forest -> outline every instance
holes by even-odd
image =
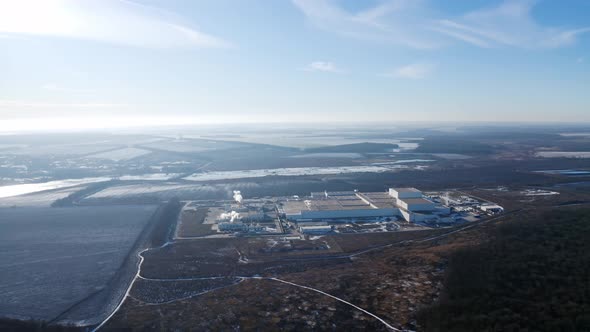
[[[590,241],[590,209],[571,210],[560,209],[552,211],[538,212],[521,219],[502,224],[493,230],[489,240],[478,246],[459,250],[450,257],[442,293],[438,302],[420,313],[418,321],[423,330],[428,331],[590,331]]]

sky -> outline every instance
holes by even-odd
[[[103,128],[183,124],[372,122],[381,123],[409,121],[590,122],[590,2],[586,0],[449,0],[272,0],[0,0],[0,131]]]

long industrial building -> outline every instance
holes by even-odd
[[[362,193],[357,191],[329,192],[312,193],[309,199],[294,199],[283,202],[280,211],[287,219],[298,222],[320,220],[327,220],[399,217],[409,221],[417,221],[424,220],[433,215],[450,213],[449,209],[435,204],[431,201],[425,198],[420,190],[413,188],[390,188],[388,192],[374,192]]]

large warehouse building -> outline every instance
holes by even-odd
[[[390,188],[388,192],[375,192],[363,193],[356,191],[312,193],[310,199],[295,199],[284,202],[279,210],[287,219],[299,222],[303,221],[375,218],[385,217],[401,217],[408,221],[413,221],[420,218],[425,214],[436,212],[444,212],[449,210],[437,206],[423,196],[422,192],[414,188]]]

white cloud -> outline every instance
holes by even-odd
[[[292,0],[293,4],[298,8],[313,25],[324,30],[350,37],[379,42],[391,43],[419,49],[426,49],[440,46],[440,42],[432,36],[431,32],[424,28],[423,24],[427,16],[428,9],[424,5],[424,0],[392,0],[383,2],[376,6],[356,13],[349,12],[338,6],[334,1],[326,0]]]
[[[531,12],[537,1],[531,0],[507,0],[495,7],[478,10],[468,13],[457,19],[446,19],[438,20],[431,29],[453,38],[481,47],[507,46],[525,48],[555,48],[573,44],[579,35],[590,31],[590,27],[574,29],[564,29],[542,26],[533,19]]]
[[[427,0],[382,0],[378,5],[355,13],[347,11],[338,5],[338,0],[291,0],[313,25],[324,30],[350,37],[395,44],[418,49],[428,49],[441,47],[456,41],[464,42],[478,47],[487,48],[502,46],[526,48],[553,48],[567,46],[573,44],[581,34],[590,32],[590,27],[567,29],[543,26],[535,21],[531,13],[537,0],[507,0],[494,7],[486,8],[466,13],[456,18],[451,18],[434,11]]]
[[[140,47],[157,48],[199,47],[212,48],[227,47],[231,46],[228,42],[200,31],[186,23],[180,18],[163,10],[123,0],[86,0],[82,1],[70,0],[18,0],[14,1],[2,0],[0,4],[0,33],[5,34],[48,36],[81,39]]]
[[[330,62],[320,61],[314,61],[306,66],[304,69],[305,71],[320,72],[338,73],[342,73],[343,71],[337,67],[334,63]]]
[[[422,79],[430,75],[434,69],[434,65],[426,63],[416,63],[412,64],[406,65],[397,68],[391,72],[382,76],[401,78],[411,79],[415,80]]]

